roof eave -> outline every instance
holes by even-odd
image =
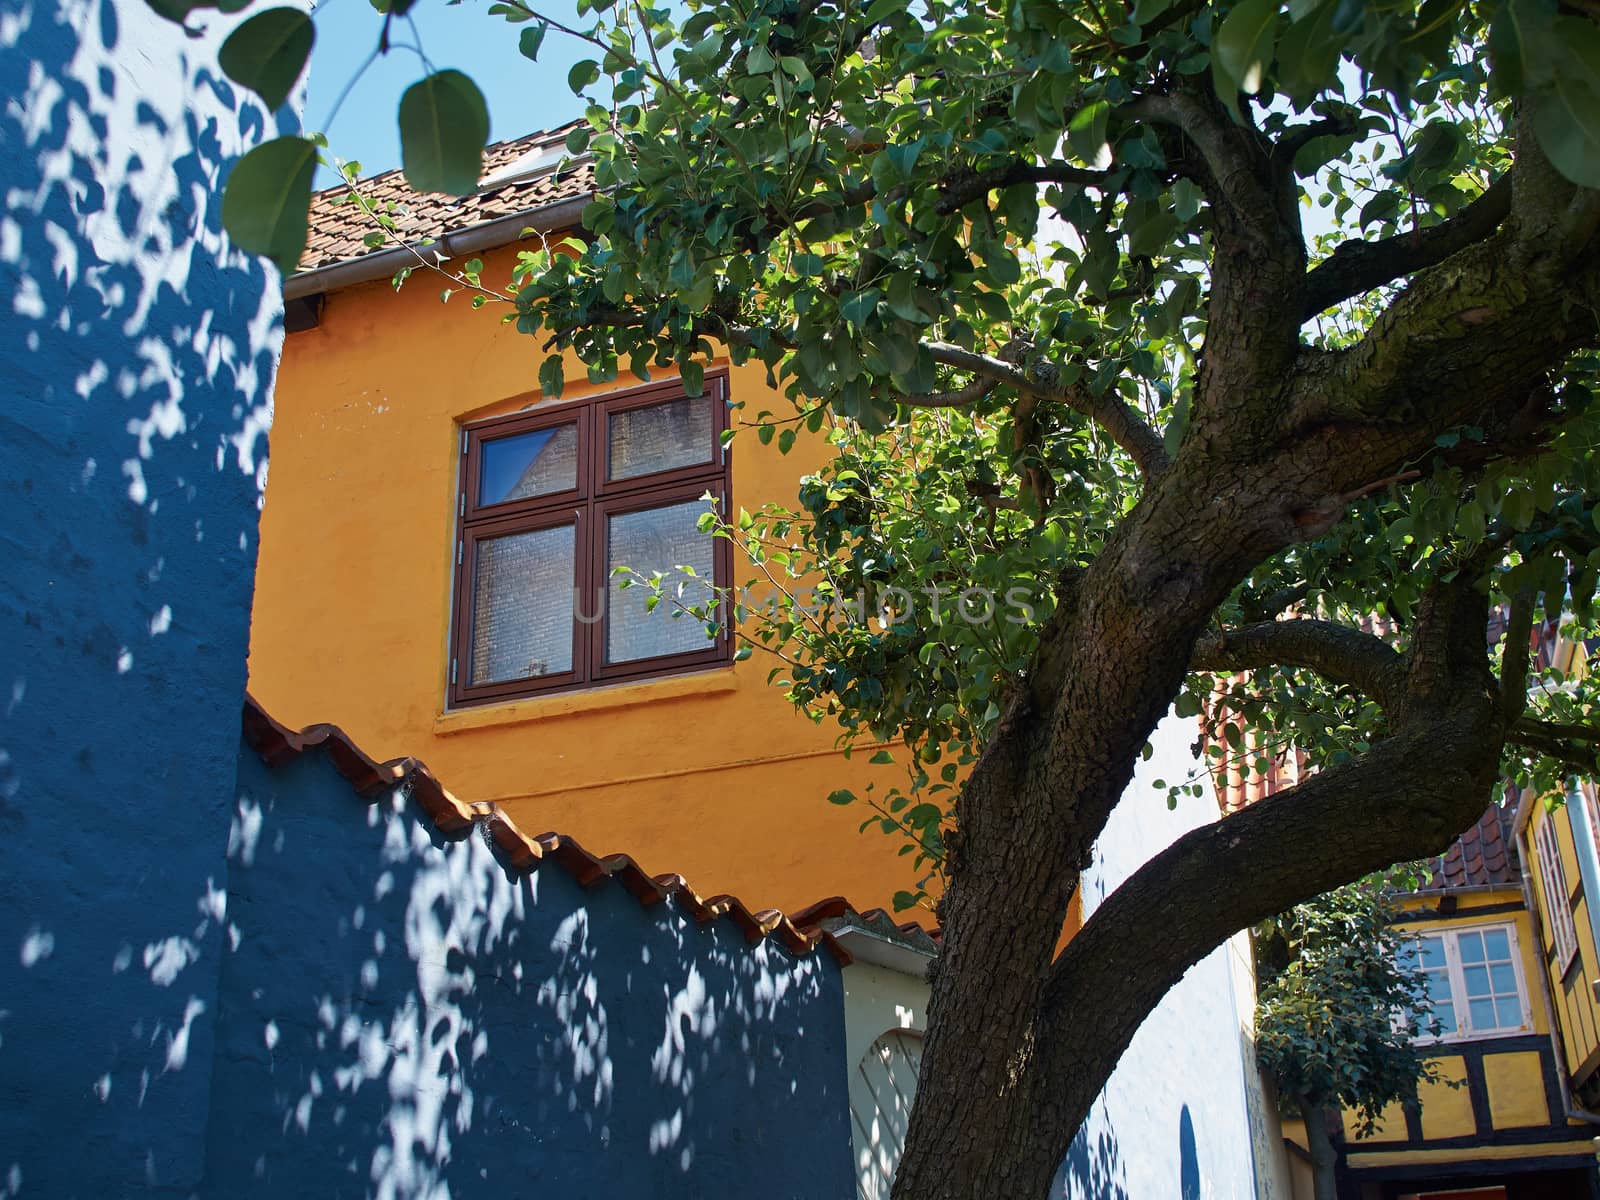
[[[498,248],[518,241],[524,229],[532,228],[547,233],[577,225],[593,193],[586,193],[447,233],[437,241],[421,246],[399,246],[294,274],[283,281],[283,298],[288,301],[333,291],[393,276],[400,270],[432,260],[439,261]]]
[[[857,924],[828,922],[834,939],[856,961],[874,964],[898,973],[920,979],[926,979],[928,965],[937,955],[933,952],[912,946],[902,940],[890,938],[879,932],[864,928]]]

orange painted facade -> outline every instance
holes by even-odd
[[[915,880],[902,838],[859,830],[866,808],[828,804],[830,790],[904,781],[904,767],[870,766],[864,752],[847,761],[834,748],[835,727],[806,720],[765,679],[774,662],[762,657],[706,671],[450,711],[446,704],[462,424],[538,405],[539,342],[462,303],[441,304],[437,288],[421,272],[398,292],[385,280],[328,293],[316,327],[288,336],[279,374],[252,630],[249,687],[264,707],[289,725],[334,722],[374,756],[420,758],[460,799],[498,802],[526,832],[561,831],[597,853],[631,853],[647,871],[683,873],[700,893],[733,892],[752,907],[796,908],[841,893],[861,908],[883,906]],[[819,438],[784,455],[747,434],[732,449],[732,506],[793,503],[799,478],[825,450]],[[729,368],[730,393],[749,412],[786,409],[759,367]],[[594,388],[574,361],[565,400],[628,389],[632,377]],[[485,280],[506,278],[514,250],[485,255]],[[736,555],[735,582],[751,575]]]

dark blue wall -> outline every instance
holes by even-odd
[[[0,309],[6,326],[0,340],[0,1190],[56,1198],[189,1193],[200,1177],[222,928],[215,911],[223,893],[254,556],[260,436],[278,344],[276,282],[239,254],[219,262],[216,184],[242,137],[260,136],[265,119],[213,73],[211,42],[192,42],[137,3],[5,0],[0,15]]]
[[[377,1197],[387,1200],[525,1196],[845,1198],[851,1191],[840,968],[826,952],[796,959],[720,920],[701,927],[668,902],[647,910],[615,883],[584,891],[554,865],[529,878],[508,874],[479,837],[446,843],[402,801],[364,805],[318,753],[271,772],[238,745],[265,429],[280,331],[277,281],[221,239],[216,208],[227,165],[247,142],[281,130],[222,81],[210,64],[229,20],[207,11],[207,36],[192,42],[137,0],[0,0],[0,310],[7,325],[0,339],[0,1197]]]
[[[768,939],[752,947],[731,920],[698,924],[670,900],[645,908],[614,880],[584,889],[552,861],[530,876],[507,871],[480,833],[444,840],[403,793],[363,803],[319,750],[269,770],[248,750],[241,759],[239,815],[234,825],[227,919],[236,944],[223,966],[205,1193],[209,1197],[594,1197],[744,1197],[843,1200],[853,1192],[840,966],[826,949],[796,959]]]

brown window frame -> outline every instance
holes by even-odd
[[[610,621],[609,605],[597,621],[579,619],[598,610],[610,588],[607,576],[608,519],[612,515],[667,506],[713,493],[725,518],[730,511],[731,458],[723,438],[729,419],[727,374],[707,372],[703,388],[713,407],[710,456],[705,462],[614,481],[609,479],[609,419],[613,414],[689,397],[679,380],[550,405],[461,426],[457,543],[455,549],[448,706],[456,708],[702,670],[732,661],[732,641],[725,623],[717,639],[707,639],[706,648],[611,664],[604,659]],[[487,538],[570,525],[574,527],[574,580],[580,599],[573,623],[572,670],[559,674],[473,685],[469,683],[478,544]],[[477,503],[482,477],[482,447],[485,442],[575,423],[578,441],[576,486],[558,493],[486,505]],[[713,540],[714,587],[724,593],[732,586],[732,545],[726,537]]]

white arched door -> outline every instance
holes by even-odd
[[[918,1081],[922,1050],[922,1037],[912,1030],[894,1029],[877,1038],[857,1065],[850,1085],[858,1200],[888,1200],[893,1176],[903,1150],[909,1116]]]

